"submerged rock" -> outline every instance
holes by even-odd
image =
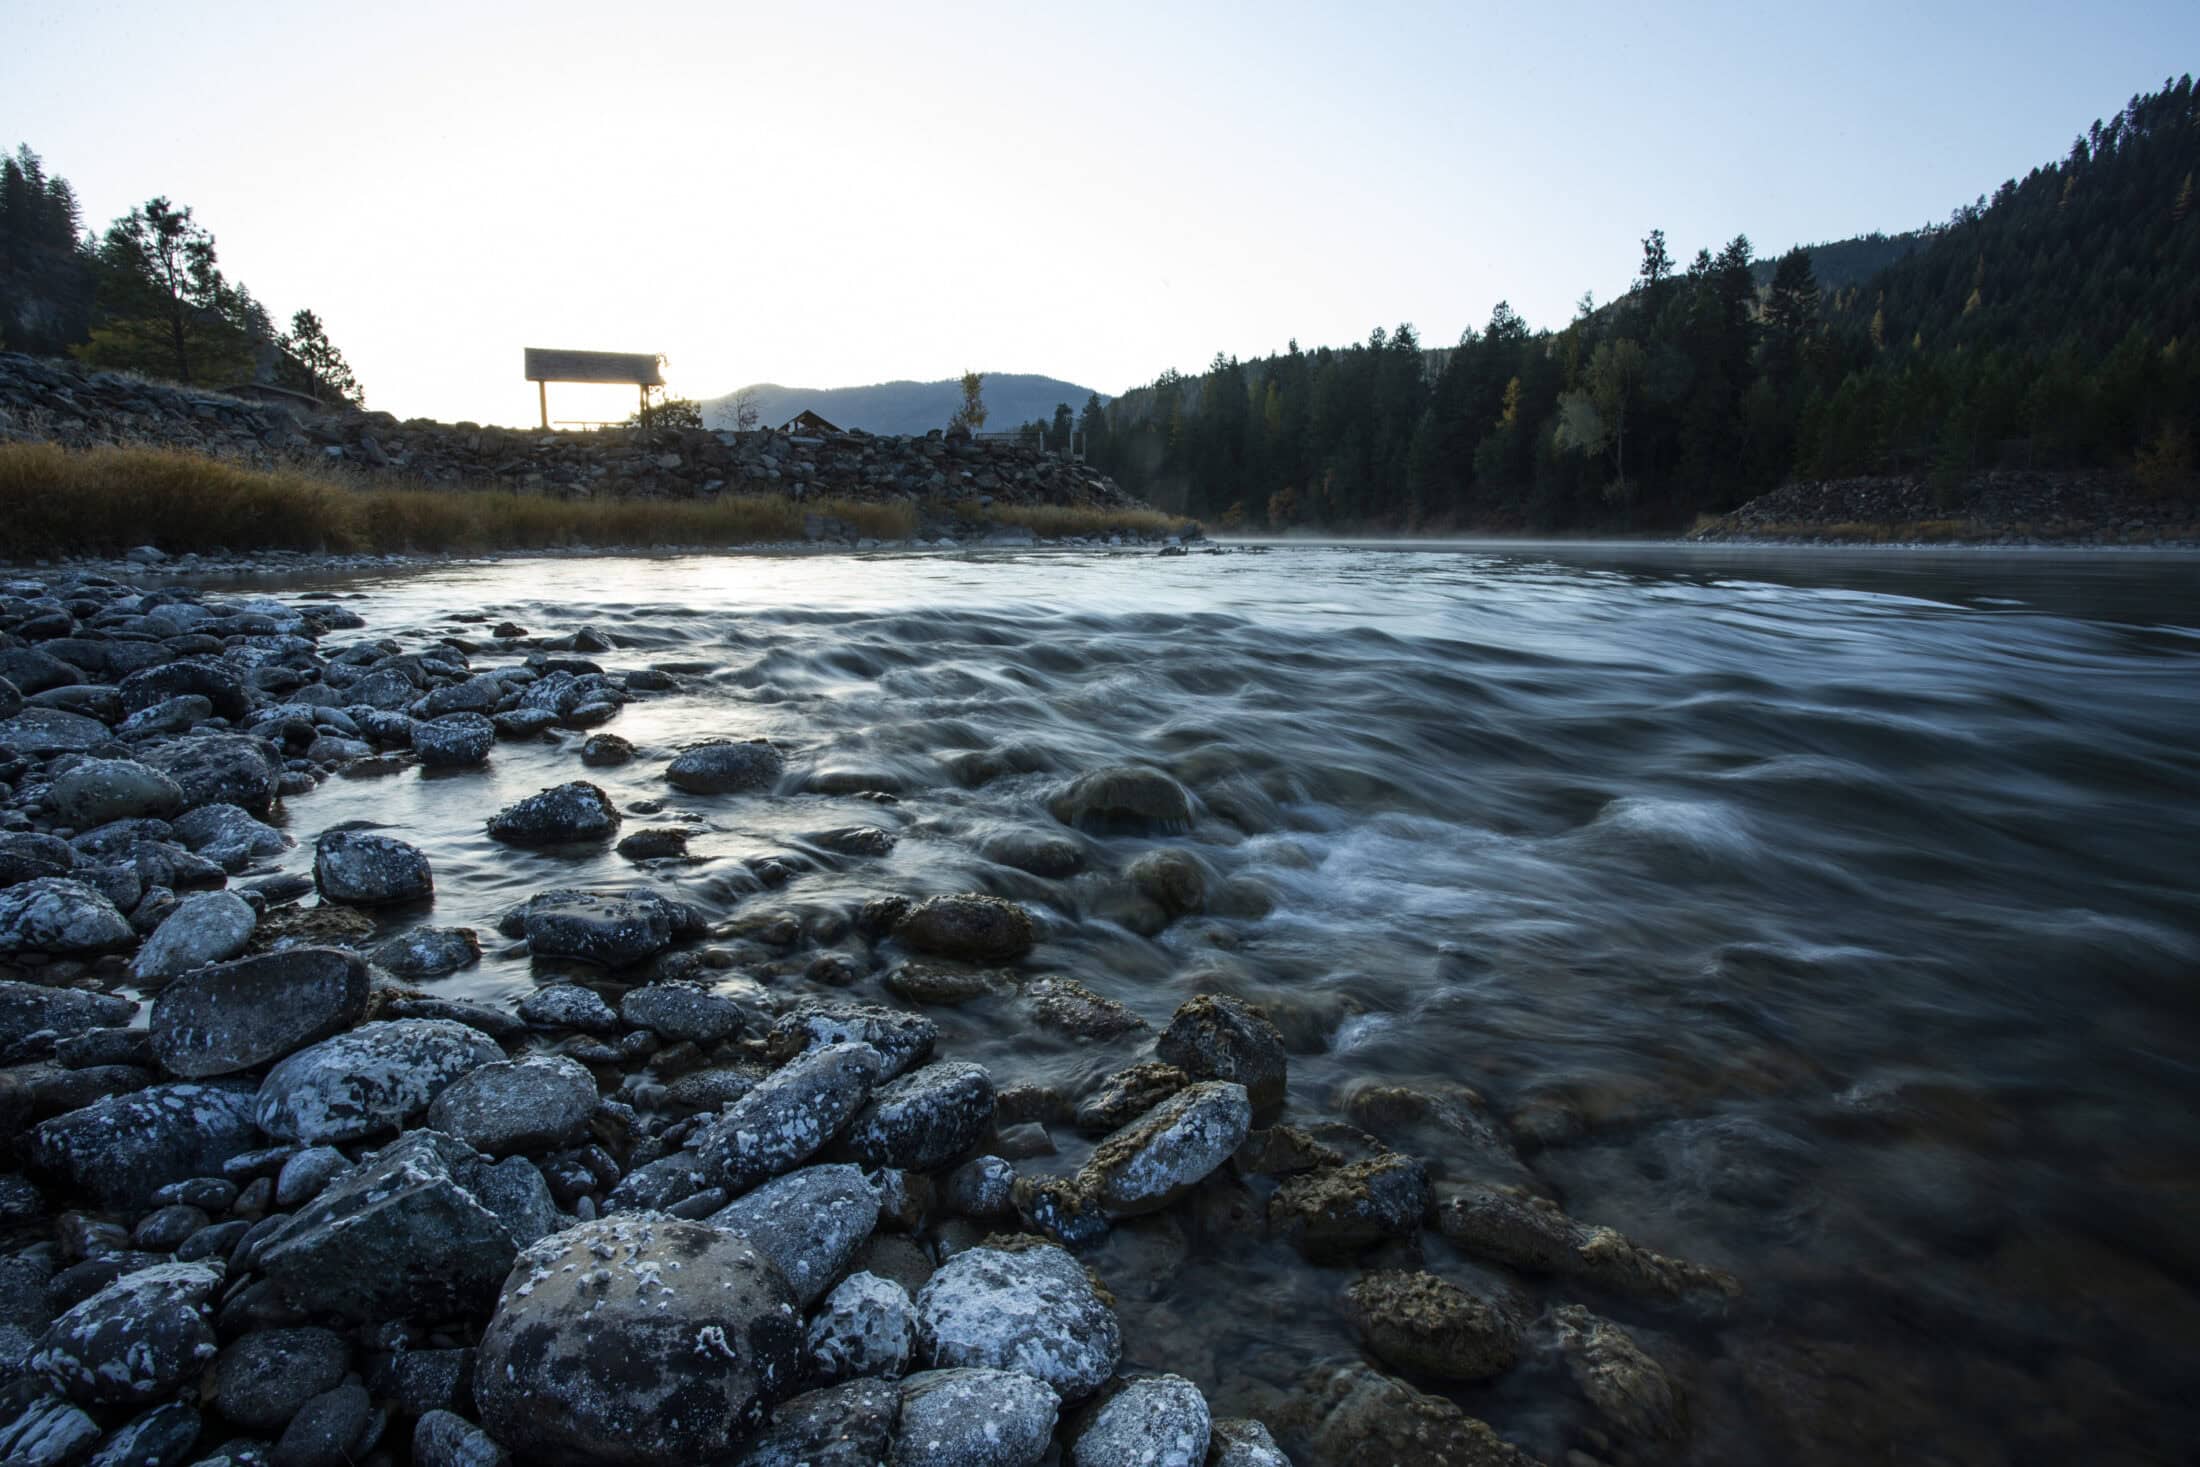
[[[1579,1277],[1612,1292],[1648,1298],[1697,1299],[1719,1304],[1740,1294],[1740,1282],[1724,1271],[1660,1255],[1611,1228],[1581,1223],[1545,1199],[1514,1189],[1473,1183],[1451,1192],[1437,1205],[1436,1222],[1445,1239],[1468,1254],[1526,1271]]]
[[[1128,1125],[1191,1083],[1190,1077],[1178,1067],[1153,1060],[1131,1065],[1105,1078],[1099,1089],[1079,1104],[1074,1115],[1078,1128],[1089,1133],[1109,1133]]]
[[[677,936],[701,926],[681,906],[647,890],[616,894],[561,889],[535,896],[522,909],[521,924],[530,950],[535,956],[568,958],[611,969],[637,963],[669,948]]]
[[[1012,1252],[982,1245],[957,1254],[938,1269],[917,1296],[919,1360],[932,1367],[980,1367],[1018,1371],[1043,1381],[1068,1403],[1090,1396],[1114,1373],[1121,1356],[1121,1331],[1113,1311],[1101,1300],[1081,1266],[1063,1248],[1039,1244]]]
[[[1049,802],[1050,812],[1063,823],[1097,835],[1151,835],[1183,833],[1191,826],[1190,798],[1176,781],[1159,771],[1122,765],[1082,775]]]
[[[974,963],[1011,963],[1027,955],[1035,944],[1035,927],[1029,914],[1019,905],[977,892],[931,897],[910,908],[895,926],[894,936],[916,950],[937,956]]]
[[[444,1087],[467,1071],[504,1058],[501,1048],[477,1030],[445,1020],[403,1019],[370,1023],[291,1055],[269,1073],[259,1090],[254,1109],[260,1127],[271,1137],[308,1144],[357,1140],[402,1127],[421,1116]]]
[[[1446,1399],[1424,1393],[1361,1364],[1318,1370],[1309,1380],[1293,1411],[1304,1418],[1313,1467],[1536,1467],[1536,1460],[1498,1437],[1489,1426]]]
[[[298,948],[200,968],[169,983],[155,999],[150,1024],[154,1051],[165,1070],[189,1078],[207,1078],[250,1070],[347,1029],[364,1014],[369,987],[366,965],[356,954],[337,948]]]
[[[717,741],[694,746],[678,754],[666,767],[665,777],[674,787],[689,793],[709,795],[748,793],[774,785],[784,771],[784,757],[768,743]]]
[[[1122,1004],[1097,993],[1075,979],[1059,975],[1044,975],[1023,987],[1023,1005],[1035,1023],[1080,1039],[1107,1039],[1147,1027],[1144,1019]]]
[[[902,1386],[900,1420],[891,1461],[892,1467],[1032,1467],[1049,1451],[1061,1401],[1044,1381],[1016,1370],[981,1368],[934,1369],[908,1377]]]
[[[1485,1379],[1511,1369],[1520,1353],[1521,1326],[1510,1312],[1430,1273],[1392,1270],[1363,1275],[1346,1290],[1345,1311],[1371,1353],[1388,1366],[1419,1376],[1462,1381]]]
[[[418,979],[444,976],[476,963],[481,955],[480,941],[473,929],[465,927],[424,927],[411,930],[378,946],[371,955],[374,962],[399,978]]]
[[[167,1399],[217,1355],[217,1346],[211,1318],[210,1298],[224,1276],[220,1264],[168,1262],[128,1274],[70,1309],[48,1327],[26,1364],[54,1381],[71,1400],[83,1406],[143,1406]]]
[[[1430,1189],[1425,1169],[1417,1159],[1395,1154],[1387,1154],[1337,1167],[1287,1177],[1269,1201],[1269,1225],[1311,1257],[1320,1259],[1344,1256],[1389,1238],[1409,1237],[1419,1229],[1430,1208]]]
[[[1227,1162],[1244,1142],[1251,1124],[1251,1108],[1243,1086],[1212,1080],[1183,1089],[1098,1146],[1077,1179],[1111,1216],[1124,1217],[1162,1210]]]
[[[433,894],[433,877],[427,856],[416,847],[400,839],[345,827],[323,833],[317,841],[314,864],[314,881],[324,901],[356,906],[377,906],[424,900]]]
[[[1257,1114],[1272,1115],[1283,1106],[1287,1082],[1287,1061],[1281,1031],[1260,1011],[1234,998],[1204,993],[1181,1005],[1156,1043],[1156,1056],[1198,1078],[1234,1081],[1244,1086]]]
[[[1208,1405],[1196,1385],[1178,1375],[1166,1375],[1136,1379],[1107,1399],[1089,1419],[1070,1452],[1071,1467],[1206,1467],[1212,1427]]]
[[[747,1015],[738,1001],[693,983],[663,982],[636,987],[622,998],[619,1015],[628,1025],[649,1030],[670,1043],[691,1042],[708,1046],[739,1035],[747,1025]]]
[[[1607,1431],[1639,1452],[1672,1447],[1685,1439],[1688,1429],[1686,1403],[1677,1385],[1659,1363],[1648,1355],[1625,1330],[1577,1305],[1560,1305],[1551,1310],[1546,1323],[1577,1387],[1600,1415]]]
[[[686,1467],[727,1457],[758,1431],[771,1402],[785,1393],[799,1370],[802,1327],[792,1294],[774,1266],[743,1239],[704,1224],[645,1214],[622,1214],[569,1228],[523,1251],[506,1282],[480,1345],[474,1385],[485,1428],[521,1460],[608,1462],[643,1467]]]
[[[540,792],[505,808],[488,821],[488,833],[495,839],[516,845],[546,845],[607,839],[616,833],[623,819],[608,795],[600,787],[585,781],[573,781]]]

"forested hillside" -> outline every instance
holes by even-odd
[[[823,389],[786,387],[770,383],[756,384],[700,404],[705,426],[733,429],[741,406],[753,407],[758,423],[774,427],[809,409],[842,428],[892,436],[918,434],[945,427],[964,400],[961,381],[952,378],[925,382],[904,380],[873,385]],[[1083,402],[1092,390],[1044,375],[988,372],[983,375],[983,396],[991,422],[1004,430],[1028,419],[1050,416],[1058,401]]]
[[[1765,266],[1745,236],[1677,262],[1660,231],[1650,232],[1629,294],[1556,330],[1533,330],[1503,302],[1433,370],[1413,328],[1376,329],[1365,343],[1241,361],[1220,356],[1194,377],[1172,372],[1083,417],[1093,458],[1132,491],[1219,523],[1277,527],[1620,529],[1674,527],[1791,479],[1925,470],[1952,482],[1976,467],[2135,466],[2142,482],[2168,492],[2190,484],[2200,409],[2200,206],[2200,102],[2187,75],[2079,135],[2066,156],[1957,209],[1946,224],[1915,236],[1873,237],[1830,248],[1828,281],[1801,246]]]
[[[283,386],[332,401],[363,402],[363,392],[315,313],[301,308],[284,333],[242,283],[228,279],[219,267],[215,237],[184,207],[157,196],[117,219],[98,237],[86,234],[74,190],[25,145],[0,158],[0,349],[45,356],[71,355],[92,366],[135,371],[192,386],[257,382]]]

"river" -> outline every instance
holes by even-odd
[[[1441,1174],[1519,1180],[1660,1250],[1734,1272],[1746,1292],[1720,1319],[1595,1298],[1671,1369],[1691,1396],[1687,1462],[2181,1459],[2200,1420],[2200,1230],[2200,559],[1667,547],[1290,545],[1210,557],[1083,553],[525,560],[330,583],[381,637],[466,636],[497,660],[477,613],[552,635],[591,625],[616,643],[604,666],[678,668],[682,690],[631,705],[611,728],[643,749],[627,767],[583,771],[578,741],[500,746],[486,771],[335,781],[289,805],[302,870],[316,830],[345,819],[386,821],[430,851],[439,888],[429,921],[481,928],[490,954],[436,991],[506,1004],[541,977],[490,932],[506,907],[548,886],[660,884],[722,916],[779,911],[819,923],[878,893],[987,890],[1024,901],[1043,923],[1030,971],[1067,973],[1160,1026],[1192,994],[1230,992],[1266,1007],[1292,1048],[1288,1119],[1304,1126],[1372,1116],[1366,1086],[1409,1086],[1496,1129],[1511,1153],[1426,1120],[1405,1140]],[[1334,1301],[1351,1276],[1197,1212],[1119,1231],[1092,1258],[1123,1311],[1128,1365],[1184,1372],[1226,1413],[1270,1413],[1311,1362],[1357,1351]],[[1078,771],[1126,761],[1170,770],[1201,803],[1194,829],[1170,841],[1084,837],[1085,872],[1051,881],[987,860],[978,848],[1012,830],[1052,829],[1045,796]],[[577,776],[688,821],[698,863],[641,869],[613,854],[521,853],[486,839],[481,821],[501,804]],[[1009,1000],[937,1010],[945,1052],[1074,1096],[1150,1048],[1151,1034],[1087,1042],[1034,1031]],[[1551,1461],[1578,1443],[1582,1413],[1558,1364],[1539,1358],[1452,1398]],[[714,800],[678,796],[660,778],[669,751],[701,737],[772,738],[791,756],[781,793]],[[1208,868],[1208,909],[1143,936],[1117,872],[1157,843],[1191,850]],[[867,822],[900,834],[884,859],[820,858],[804,834]],[[744,860],[806,849],[813,869],[774,890]],[[802,790],[815,772],[900,792],[897,805]],[[1478,1275],[1431,1232],[1422,1256],[1437,1273]],[[1090,1144],[1062,1126],[1048,1168],[1072,1169]]]

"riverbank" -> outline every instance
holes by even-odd
[[[1940,480],[1925,475],[1879,476],[1789,484],[1755,499],[1726,515],[1705,517],[1682,538],[1702,543],[1922,545],[1977,545],[2003,548],[2113,546],[2200,547],[2200,502],[2190,485],[2148,487],[2129,474],[2100,471],[1999,470]]]

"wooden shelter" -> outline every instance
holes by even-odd
[[[788,434],[808,436],[838,435],[842,430],[813,411],[805,409],[781,427],[779,431]]]

